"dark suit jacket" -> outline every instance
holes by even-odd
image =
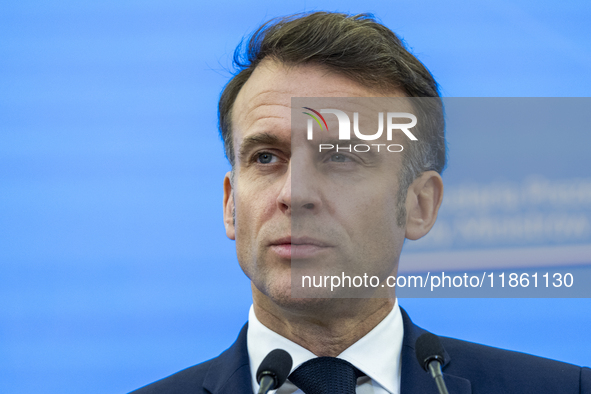
[[[444,337],[440,337],[445,353],[444,378],[450,394],[486,393],[591,393],[591,369],[533,356]],[[251,376],[246,341],[247,324],[242,329],[235,343],[218,357],[179,372],[133,392],[135,394],[183,394],[194,393],[223,394],[252,394]],[[438,393],[434,380],[424,371],[416,360],[414,346],[416,339],[426,331],[413,324],[405,311],[401,308],[404,324],[404,335],[401,359],[402,364],[401,383],[401,394],[420,393]]]

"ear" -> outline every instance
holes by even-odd
[[[233,192],[233,188],[231,178],[231,172],[227,172],[225,176],[224,181],[224,195],[223,199],[224,213],[224,223],[227,237],[235,241],[235,221],[234,216],[235,208]]]
[[[439,208],[441,204],[443,196],[443,183],[440,174],[435,171],[426,171],[419,176],[409,187],[405,206],[407,211],[406,228],[405,237],[412,240],[416,240],[422,237],[428,233],[436,221]]]

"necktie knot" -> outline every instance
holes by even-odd
[[[350,363],[342,359],[331,357],[319,357],[310,360],[304,363],[299,367],[289,376],[289,380],[299,388],[306,394],[354,394],[355,392],[357,378],[364,374]]]

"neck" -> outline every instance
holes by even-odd
[[[279,305],[252,286],[254,310],[256,317],[262,324],[286,338],[309,350],[317,356],[336,357],[368,333],[389,314],[395,303],[395,298],[334,299],[293,299],[289,302]]]

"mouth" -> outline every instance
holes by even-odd
[[[284,237],[272,241],[269,246],[271,250],[284,259],[300,259],[311,258],[332,248],[335,246],[324,241],[309,237]]]

